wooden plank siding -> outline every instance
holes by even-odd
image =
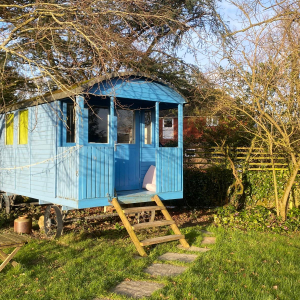
[[[78,186],[79,164],[79,148],[75,147],[58,147],[57,171],[57,197],[59,197],[76,200],[78,197]]]
[[[108,194],[113,195],[113,163],[114,147],[109,147],[85,146],[79,149],[80,176],[82,179],[80,183],[80,188],[81,192],[80,199],[107,198]]]
[[[161,147],[156,151],[156,155],[159,156],[158,162],[157,169],[160,170],[158,177],[157,175],[157,180],[156,184],[157,188],[157,192],[169,192],[182,191],[182,180],[181,182],[182,158],[181,149],[177,147]]]
[[[56,109],[57,103],[52,103],[50,104],[46,104],[31,108],[29,112],[29,118],[30,122],[29,126],[30,130],[30,139],[28,145],[30,149],[30,192],[32,195],[36,195],[37,199],[42,198],[41,195],[45,197],[56,197],[56,158],[57,152],[56,148],[57,142],[56,138],[57,136],[56,128],[57,130]],[[24,194],[24,192],[18,193],[19,194]]]
[[[142,188],[142,184],[145,176],[147,172],[151,165],[155,166],[156,165],[155,158],[155,149],[153,145],[152,147],[148,147],[142,148],[141,152],[140,171],[141,182],[139,183],[141,184],[140,188]]]
[[[28,196],[39,199],[41,195],[48,197],[55,197],[56,190],[55,186],[56,182],[56,117],[55,111],[58,103],[52,103],[28,108],[28,140],[27,144],[19,144],[19,111],[14,112],[14,144],[9,146],[5,145],[5,127],[1,129],[0,145],[1,161],[0,159],[1,177],[0,189],[12,193]],[[4,168],[11,168],[9,171]]]

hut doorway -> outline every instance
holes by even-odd
[[[115,187],[116,191],[135,190],[140,188],[140,119],[140,115],[139,111],[128,109],[116,108],[117,130],[117,139],[115,142]]]

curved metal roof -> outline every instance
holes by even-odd
[[[47,93],[42,96],[37,97],[10,105],[6,107],[5,111],[10,111],[22,108],[43,104],[67,98],[73,98],[77,95],[82,94],[90,94],[100,96],[104,96],[143,100],[148,101],[154,101],[170,103],[184,103],[186,102],[183,96],[172,86],[168,83],[160,79],[144,73],[128,72],[121,72],[117,73],[115,72],[110,74],[98,77],[63,90],[59,90]]]

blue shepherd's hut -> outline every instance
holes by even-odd
[[[160,80],[139,74],[123,73],[97,78],[67,91],[57,91],[43,97],[20,102],[5,108],[4,112],[0,115],[0,188],[7,204],[9,197],[16,195],[26,196],[38,199],[40,204],[51,204],[60,222],[60,210],[87,208],[110,205],[118,206],[124,204],[157,200],[158,207],[165,209],[160,200],[179,199],[183,197],[183,125],[183,110],[184,98],[173,88]],[[178,147],[160,147],[159,138],[159,110],[178,109]],[[45,226],[50,223],[46,215]],[[171,226],[174,223],[166,217]]]

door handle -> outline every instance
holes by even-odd
[[[114,151],[118,150],[117,149],[117,142],[115,140],[114,147]]]

